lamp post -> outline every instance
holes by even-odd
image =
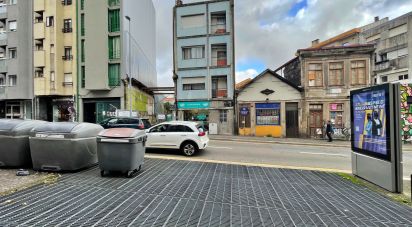
[[[129,38],[128,36],[129,43],[128,47],[129,55],[129,71],[128,75],[129,79],[128,87],[129,95],[128,94],[130,117],[132,117],[132,103],[131,94],[132,84],[131,67],[131,19],[129,16],[125,16],[125,17],[128,21],[128,28],[129,26],[128,33]]]

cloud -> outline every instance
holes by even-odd
[[[396,0],[306,0],[307,4],[297,12],[295,16],[287,14],[298,3],[303,1],[291,0],[235,0],[235,32],[236,58],[239,78],[245,75],[253,75],[253,73],[244,73],[255,68],[252,66],[242,67],[242,63],[247,65],[249,60],[257,59],[265,66],[261,67],[274,69],[293,58],[297,49],[310,46],[311,41],[318,38],[324,40],[347,30],[373,22],[375,16],[394,18],[412,11],[412,1]],[[157,40],[158,82],[159,86],[172,86],[172,55],[173,38],[172,29],[172,11],[175,0],[153,0],[157,11]],[[189,0],[182,0],[186,3],[193,2]]]
[[[236,74],[236,83],[238,83],[248,78],[253,78],[258,75],[258,74],[257,70],[253,69],[246,69],[248,70],[241,71],[237,71]]]

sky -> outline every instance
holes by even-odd
[[[324,40],[351,29],[373,22],[375,16],[392,19],[412,11],[412,0],[235,0],[235,25],[236,81],[239,82],[247,78],[253,78],[267,68],[275,69],[294,57],[297,49],[309,47],[312,40],[319,39]],[[172,13],[175,0],[152,0],[156,8],[157,30],[157,64],[158,86],[172,86],[173,54]],[[197,2],[200,0],[183,0],[184,3]]]

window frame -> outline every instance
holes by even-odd
[[[364,59],[362,60],[354,60],[350,61],[350,69],[351,81],[351,85],[356,86],[367,85],[368,83],[367,63],[367,60]],[[359,78],[359,73],[358,73],[360,69],[364,69],[364,78],[365,82],[363,83],[359,83],[360,79]],[[355,63],[360,63],[358,62],[363,62],[364,64],[364,66],[362,67],[357,66],[353,67],[354,62]],[[356,78],[356,82],[355,84],[354,77],[354,71],[358,72],[357,73]]]
[[[186,83],[188,84],[183,84],[182,86],[182,90],[187,91],[201,91],[206,90],[206,84],[204,83]],[[203,87],[199,89],[197,87],[195,90],[194,86],[199,86],[199,85],[203,86]],[[189,89],[187,88],[190,87]]]
[[[18,55],[17,57],[17,48],[15,47],[10,48],[8,49],[9,55],[9,59],[17,59]]]
[[[314,88],[319,87],[317,88],[324,87],[324,77],[323,66],[323,62],[309,62],[311,63],[307,63],[307,75],[308,87],[312,87]],[[316,85],[317,77],[317,72],[320,72],[321,81],[321,85]],[[310,69],[311,64],[312,65],[320,65],[320,69],[313,69],[315,70]],[[311,72],[314,72],[315,74],[315,75],[314,79],[311,79]],[[311,85],[311,81],[313,80],[314,81],[314,85]]]
[[[8,75],[8,86],[11,87],[17,86],[17,75]],[[11,82],[14,81],[14,84]],[[13,77],[13,81],[12,79]]]
[[[333,87],[337,87],[344,86],[345,84],[345,78],[344,74],[345,74],[344,66],[344,62],[342,61],[336,61],[332,62],[329,62],[328,65],[328,86]],[[340,71],[341,81],[340,79],[341,83],[340,84],[336,83],[337,84],[331,84],[331,77],[333,73],[335,77],[335,81],[339,81],[337,79],[337,74],[335,74],[339,71]],[[336,65],[339,64],[341,65],[341,68],[332,68],[331,65]]]
[[[8,22],[8,27],[10,32],[14,32],[17,31],[17,20],[11,20],[9,21]],[[16,26],[13,28],[11,28],[12,23],[14,25]]]

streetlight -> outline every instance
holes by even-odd
[[[132,117],[132,112],[131,91],[132,86],[131,67],[131,18],[129,16],[125,16],[125,17],[128,21],[129,29],[128,28],[129,38],[128,36],[129,42],[129,48],[128,46],[129,52],[129,74],[128,72],[129,82],[128,86],[129,94],[129,103],[130,117]]]

